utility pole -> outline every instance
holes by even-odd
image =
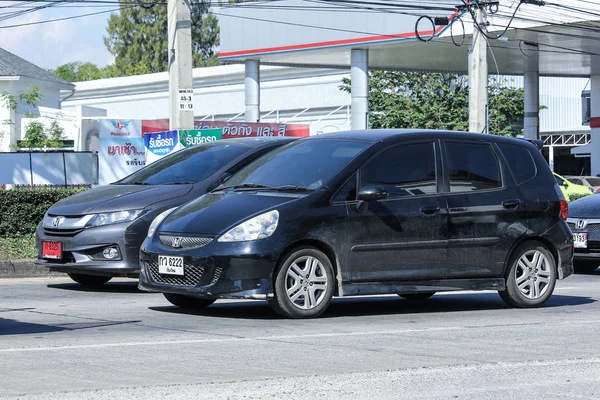
[[[192,66],[191,19],[189,0],[168,0],[168,40],[169,62],[169,122],[170,130],[187,130],[194,129],[193,87]]]
[[[477,24],[474,21],[473,32],[473,42],[470,49],[469,60],[469,132],[486,133],[490,130],[487,124],[488,94],[488,72],[486,39],[482,33],[478,30],[477,23],[485,32],[487,25],[487,16],[485,6],[475,2],[475,16]]]

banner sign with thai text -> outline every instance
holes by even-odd
[[[179,136],[176,130],[171,131],[150,133],[145,133],[143,138],[146,151],[146,163],[149,164],[183,148],[179,141]]]
[[[141,131],[142,121],[138,120],[110,120],[99,120],[99,172],[98,180],[100,185],[110,184],[138,170],[145,165],[145,148]]]
[[[222,131],[219,127],[215,129],[191,130],[179,130],[179,138],[180,142],[183,147],[188,147],[200,144],[211,142],[222,139]]]

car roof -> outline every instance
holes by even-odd
[[[487,134],[475,133],[456,131],[417,129],[370,129],[368,130],[358,130],[328,133],[306,138],[303,140],[315,140],[330,139],[359,140],[373,143],[380,142],[393,142],[403,140],[408,140],[428,138],[435,139],[452,139],[483,140],[511,144],[517,144],[532,143],[531,141]],[[534,147],[537,144],[533,143]]]

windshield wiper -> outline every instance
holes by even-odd
[[[305,186],[295,185],[285,185],[274,188],[274,190],[285,192],[283,191],[293,191],[310,192],[315,190],[313,189]]]
[[[176,181],[172,182],[164,183],[164,185],[176,185],[191,184],[195,184],[195,182],[191,181]]]
[[[242,184],[225,187],[218,188],[213,191],[232,190],[237,191],[247,189],[253,190],[257,189],[268,190],[274,190],[276,189],[266,185],[251,183],[244,183]]]
[[[116,182],[112,184],[115,185],[152,185],[154,184],[143,182],[120,182],[118,183]]]

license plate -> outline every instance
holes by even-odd
[[[173,256],[165,256],[159,255],[158,258],[159,269],[159,273],[163,274],[172,275],[176,275],[183,276],[184,274],[183,257]]]
[[[42,241],[42,257],[50,259],[62,259],[62,242],[58,242]]]
[[[573,233],[574,248],[587,248],[588,237],[588,233]]]

